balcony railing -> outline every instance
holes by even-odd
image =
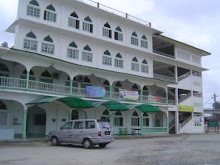
[[[172,55],[158,51],[157,50],[153,50],[153,54],[154,53],[164,56],[175,59],[175,57],[176,56]]]
[[[84,88],[67,86],[58,84],[49,83],[37,81],[22,79],[9,77],[4,77],[0,76],[0,88],[21,90],[28,91],[26,90],[31,91],[43,93],[53,94],[69,96],[86,97],[86,89]],[[137,102],[148,103],[163,104],[167,104],[167,98],[166,98],[159,96],[144,95],[140,95],[138,100],[137,101]],[[123,100],[125,99],[121,98],[119,92],[107,91],[106,92],[105,99],[116,100]],[[125,100],[128,101],[130,100]]]
[[[167,76],[154,73],[154,78],[160,80],[164,81],[173,82],[174,84],[175,81],[175,77],[171,77]]]

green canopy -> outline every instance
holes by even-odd
[[[39,98],[41,99],[34,100],[28,103],[27,104],[27,105],[40,104],[49,103],[57,100],[58,101],[59,101],[65,104],[71,108],[93,108],[94,106],[88,101],[84,100],[80,98],[74,97],[65,97],[61,98],[57,97],[45,97],[43,98]]]
[[[159,108],[149,104],[142,104],[140,105],[128,105],[126,106],[130,108],[128,109],[132,109],[135,108],[139,110],[144,113],[145,112],[162,112]]]
[[[125,105],[119,102],[115,101],[106,101],[104,102],[94,102],[91,104],[95,107],[99,107],[97,106],[102,105],[104,106],[111,111],[125,111],[130,109]]]

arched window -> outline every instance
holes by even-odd
[[[79,29],[80,19],[79,21],[78,15],[74,12],[72,13],[71,13],[68,19],[68,26],[76,29]]]
[[[8,67],[4,64],[0,63],[0,76],[8,77],[9,75],[9,71]]]
[[[123,126],[123,118],[121,112],[117,111],[115,114],[114,121],[114,126]]]
[[[110,86],[109,81],[105,80],[103,83],[103,87],[104,86],[106,91],[110,91]],[[107,95],[109,95],[108,92]]]
[[[72,110],[72,120],[76,120],[79,119],[79,114],[78,110]]]
[[[118,81],[115,85],[114,90],[114,92],[119,92],[119,89],[122,88],[122,84]]]
[[[106,109],[103,113],[101,117],[101,119],[109,119],[109,111]]]
[[[53,55],[55,50],[55,44],[54,46],[52,38],[48,35],[49,36],[45,37],[42,43],[42,50],[41,48],[42,53]]]
[[[117,55],[116,53],[115,60],[115,67],[119,68],[123,68],[123,61],[122,57],[120,53],[118,53]]]
[[[91,62],[93,61],[93,54],[91,49],[88,45],[84,47],[82,53],[82,61]]]
[[[139,116],[137,112],[135,111],[132,115],[131,122],[131,126],[140,126],[139,121]]]
[[[7,108],[5,104],[1,101],[0,102],[0,126],[8,125],[7,124]]]
[[[77,47],[77,46],[74,41],[70,43],[68,48],[67,49],[67,57],[74,59],[77,59],[78,61],[79,57],[79,51]]]
[[[104,23],[103,30],[103,36],[108,38],[112,38],[112,32],[111,27],[108,22],[105,24]]]
[[[143,126],[148,127],[149,127],[149,117],[147,113],[145,112],[144,111],[143,118]]]
[[[29,80],[35,80],[36,79],[34,75],[34,72],[31,70],[30,69],[29,76]],[[27,72],[27,70],[25,69],[20,77],[22,79],[26,79],[27,77],[26,78]]]
[[[143,35],[141,39],[141,47],[146,48],[147,50],[148,46],[148,42],[147,39],[145,35]]]
[[[35,18],[40,18],[40,8],[39,3],[35,0],[31,0],[27,6],[27,11],[26,12],[28,16],[37,17]]]
[[[137,85],[138,84],[134,84],[132,87],[133,90],[139,90],[139,89]]]
[[[45,71],[41,74],[40,81],[42,82],[49,83],[53,83],[53,80],[51,75],[47,70]]]
[[[136,71],[139,72],[139,65],[138,61],[136,57],[135,56],[132,60],[131,65],[131,69],[132,71]]]
[[[91,86],[91,81],[86,75],[81,83],[81,88],[86,88],[86,86]]]
[[[91,18],[88,16],[84,19],[83,24],[83,30],[88,32],[93,33],[93,26]]]
[[[44,11],[44,20],[52,22],[56,22],[57,16],[56,11],[52,4],[48,6],[47,6],[45,10]]]
[[[141,72],[145,73],[149,73],[149,69],[148,64],[146,60],[143,60],[141,66]]]
[[[136,33],[137,32],[133,32],[131,36],[131,44],[137,46],[139,45],[138,41],[138,37]]]
[[[121,28],[118,26],[115,30],[114,35],[114,39],[119,41],[123,41],[123,34]]]
[[[26,37],[24,39],[24,49],[32,51],[35,51],[36,53],[38,46],[38,42],[35,34],[31,31],[32,32],[27,33]]]
[[[143,89],[143,94],[144,96],[148,96],[149,95],[149,91],[147,87],[148,86],[144,86]],[[147,99],[147,98],[146,97],[146,99]]]
[[[102,63],[103,65],[107,65],[111,66],[112,64],[112,60],[110,52],[107,50],[106,50],[103,55],[102,58]]]

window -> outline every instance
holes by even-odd
[[[136,33],[137,32],[133,32],[131,38],[131,44],[134,45],[138,46],[139,45],[138,41],[138,37]]]
[[[77,110],[73,110],[72,113],[72,120],[76,120],[79,119],[79,112]]]
[[[131,126],[139,126],[139,117],[137,112],[135,111],[132,115],[131,122]]]
[[[102,64],[111,66],[112,64],[112,60],[110,52],[107,50],[106,50],[103,55],[102,60]]]
[[[83,30],[88,32],[93,33],[93,26],[92,21],[88,15],[84,20],[83,23]]]
[[[86,46],[85,46],[82,52],[82,61],[92,62],[93,60],[93,52],[92,54],[91,49],[88,45]]]
[[[132,60],[131,65],[131,69],[132,71],[136,71],[139,72],[139,65],[138,61],[136,57],[135,56]]]
[[[83,129],[83,121],[76,121],[74,124],[74,129]]]
[[[56,22],[57,16],[56,11],[52,4],[48,6],[47,6],[46,10],[44,12],[44,20],[52,22]]]
[[[67,57],[74,59],[77,59],[78,61],[79,57],[79,50],[77,49],[77,45],[73,42],[71,43],[70,43],[68,48],[67,49]]]
[[[35,0],[31,0],[27,6],[27,15],[32,16],[38,18],[40,17],[40,10],[38,2]]]
[[[106,109],[103,113],[101,117],[101,119],[109,119],[109,111]]]
[[[7,77],[9,76],[9,71],[8,67],[4,64],[0,63],[0,76]]]
[[[29,80],[36,80],[36,77],[34,76],[34,72],[31,70],[30,69],[29,76]],[[25,69],[20,77],[22,79],[26,79],[27,77],[27,73],[26,69]]]
[[[73,122],[69,122],[65,124],[62,128],[63,129],[72,129],[72,126]]]
[[[78,15],[74,12],[69,16],[68,21],[68,26],[76,29],[79,29],[79,26],[80,22],[78,18]]]
[[[112,38],[112,31],[110,25],[107,23],[106,23],[103,28],[103,36],[108,38]]]
[[[48,37],[45,37],[43,42],[42,45],[42,50],[41,48],[42,53],[44,53],[48,54],[53,55],[55,50],[55,44],[54,46],[53,41],[50,36],[46,36]]]
[[[95,122],[93,121],[85,121],[85,128],[87,129],[91,129],[95,128]]]
[[[0,126],[5,125],[7,125],[7,108],[5,104],[1,101],[0,102]]]
[[[145,35],[143,35],[141,41],[141,47],[146,48],[148,48],[148,43],[147,39]]]
[[[114,35],[114,39],[119,41],[123,41],[123,34],[121,28],[118,26],[115,30]]]
[[[42,82],[49,83],[53,83],[53,80],[51,75],[47,70],[45,71],[41,74],[40,82],[41,81]]]
[[[147,113],[145,112],[144,111],[143,118],[143,126],[149,126],[149,118]]]
[[[38,43],[39,42],[35,39],[37,39],[34,33],[33,32],[29,32],[24,39],[24,49],[32,51],[37,51]]]
[[[149,73],[148,64],[146,60],[143,60],[142,64],[141,65],[141,72],[145,73]]]
[[[115,113],[114,122],[114,126],[123,126],[123,118],[121,112],[117,112]]]
[[[119,68],[123,68],[123,62],[122,57],[120,53],[118,53],[115,58],[115,67]]]

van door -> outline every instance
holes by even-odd
[[[71,142],[76,143],[82,143],[83,138],[84,136],[83,137],[84,129],[84,121],[75,121],[73,127],[73,129],[71,131],[71,136],[72,134],[71,138]]]
[[[59,140],[62,142],[70,142],[71,140],[71,133],[73,122],[68,122],[62,127],[61,128],[61,129],[58,133]]]

